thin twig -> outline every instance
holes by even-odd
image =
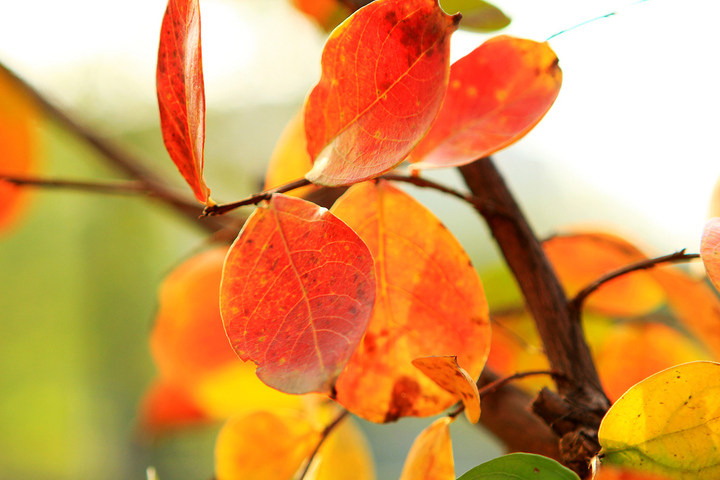
[[[5,181],[12,184],[20,186],[30,186],[57,189],[66,189],[102,193],[127,195],[150,194],[151,192],[145,187],[144,183],[136,181],[81,181],[58,179],[51,179],[35,177],[6,176],[0,175],[0,181]]]
[[[304,178],[301,178],[276,188],[270,189],[250,196],[235,202],[223,204],[218,204],[206,207],[203,211],[202,216],[213,216],[222,215],[228,212],[243,206],[251,205],[255,205],[269,199],[275,193],[283,193],[306,186],[311,185],[310,181]]]
[[[586,298],[604,284],[614,279],[632,272],[652,268],[663,263],[672,263],[689,261],[700,257],[700,254],[686,254],[684,249],[672,254],[650,259],[639,261],[607,273],[594,281],[579,292],[576,295],[569,303],[571,309],[579,314]]]
[[[309,457],[304,469],[302,473],[298,478],[298,480],[303,480],[307,474],[309,470],[314,458],[317,454],[320,448],[326,439],[333,430],[349,415],[349,411],[343,410],[331,423],[326,426],[321,435],[320,439],[314,450]]]

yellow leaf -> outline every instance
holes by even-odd
[[[375,480],[375,469],[372,454],[367,439],[354,421],[349,418],[343,421],[327,438],[319,450],[304,480]]]
[[[454,419],[447,417],[442,417],[434,422],[419,434],[411,448],[403,468],[400,480],[455,480],[454,463],[449,427]]]
[[[664,475],[673,479],[698,480],[712,480],[720,478],[720,364],[711,362],[693,362],[670,368],[648,378],[634,386],[619,399],[608,412],[602,422],[598,434],[605,462]]]
[[[469,421],[474,424],[478,422],[481,414],[479,393],[476,383],[464,369],[458,365],[457,356],[431,356],[414,359],[412,363],[426,375],[444,389],[460,398],[465,406],[465,413]]]

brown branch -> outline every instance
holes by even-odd
[[[0,70],[9,76],[23,92],[27,95],[47,114],[61,125],[90,145],[106,159],[108,163],[125,175],[142,183],[145,189],[153,192],[152,196],[162,201],[172,207],[190,221],[204,229],[213,232],[224,227],[225,222],[215,221],[199,220],[202,210],[200,206],[190,202],[186,196],[178,194],[164,186],[165,182],[152,171],[144,166],[143,162],[87,127],[79,123],[53,104],[26,81],[0,62]]]
[[[314,459],[323,443],[332,431],[349,415],[349,411],[343,410],[331,423],[327,425],[321,434],[321,438],[313,451],[309,457],[304,469],[301,474],[298,478],[298,480],[303,480],[307,474]]]
[[[576,295],[570,302],[571,309],[578,314],[578,318],[584,302],[590,294],[594,292],[604,284],[619,277],[635,271],[650,269],[663,263],[672,263],[689,261],[699,258],[700,254],[686,254],[684,249],[672,254],[636,262],[607,273],[594,281],[579,292]]]
[[[228,212],[247,205],[255,205],[269,199],[275,193],[283,193],[306,186],[311,185],[310,181],[304,178],[302,178],[288,183],[284,185],[255,194],[235,202],[223,204],[218,204],[206,207],[201,215],[206,216],[213,216],[222,215]]]
[[[132,181],[81,181],[58,179],[51,179],[35,177],[19,176],[4,176],[0,173],[0,181],[5,181],[12,184],[20,186],[30,186],[54,189],[64,189],[93,192],[91,193],[98,193],[128,195],[137,195],[142,194],[146,195],[151,193],[142,182]]]

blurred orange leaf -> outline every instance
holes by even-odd
[[[331,432],[323,443],[315,457],[312,463],[304,480],[375,480],[375,467],[370,447],[362,431],[352,418],[347,418]]]
[[[343,21],[351,13],[349,9],[337,0],[291,0],[295,7],[304,13],[314,18],[326,31],[330,31]]]
[[[480,407],[480,399],[476,381],[471,378],[465,370],[458,365],[456,356],[429,356],[415,359],[411,362],[426,375],[444,389],[460,398],[465,406],[465,413],[469,421],[474,424],[478,422],[481,414]]]
[[[378,176],[401,163],[429,128],[439,109],[446,89],[449,70],[449,54],[450,36],[457,28],[459,17],[447,16],[434,0],[386,0],[372,3],[359,10],[333,31],[326,43],[322,57],[322,77],[310,94],[305,104],[305,125],[309,152],[315,163],[306,178],[314,183],[327,186],[347,185]]]
[[[376,306],[364,337],[336,384],[338,402],[357,415],[375,422],[393,421],[403,416],[427,416],[437,414],[454,403],[457,398],[442,389],[413,366],[412,359],[433,355],[455,355],[472,378],[478,377],[486,359],[490,335],[486,301],[480,280],[462,246],[432,213],[405,193],[384,181],[356,184],[338,200],[332,211],[358,233],[367,244],[375,259],[377,285]]]
[[[217,480],[291,480],[304,461],[312,453],[320,439],[321,435],[309,418],[300,412],[275,410],[271,412],[259,410],[235,416],[228,420],[219,433],[215,449],[215,471]]]
[[[224,267],[220,298],[221,311],[227,334],[235,350],[243,360],[252,360],[258,364],[257,375],[266,384],[284,392],[297,394],[311,392],[330,393],[337,378],[363,335],[372,311],[375,295],[373,259],[367,247],[355,232],[325,209],[301,199],[275,194],[267,204],[258,208],[248,220],[230,250]]]
[[[497,36],[487,41],[468,55],[451,65],[448,92],[436,120],[428,133],[410,154],[410,161],[418,163],[413,168],[433,168],[463,165],[491,154],[514,143],[528,133],[544,116],[557,98],[563,80],[557,57],[548,44],[507,36]]]
[[[2,181],[2,176],[22,176],[30,174],[34,169],[38,154],[40,140],[37,131],[37,125],[39,114],[37,108],[30,98],[21,91],[14,80],[4,69],[0,68],[0,231],[7,229],[16,222],[24,207],[28,193],[28,189]]]
[[[434,422],[420,433],[414,442],[406,459],[401,475],[399,480],[454,480],[455,478],[453,454],[449,426],[453,419],[448,417],[442,417]]]
[[[198,0],[169,0],[162,24],[156,79],[161,124],[164,143],[171,158],[193,191],[197,200],[205,204],[213,204],[209,197],[210,193],[203,179],[205,130],[205,100],[202,64],[200,16]]]
[[[173,384],[163,380],[154,382],[143,397],[140,409],[140,426],[146,432],[156,433],[203,422],[209,420],[207,416],[197,404],[192,396],[184,386]]]
[[[716,289],[720,291],[720,217],[713,217],[705,225],[701,240],[701,245],[700,249],[701,257],[711,282],[715,285]]]

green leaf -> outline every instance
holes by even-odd
[[[511,21],[501,10],[493,5],[482,0],[441,0],[441,5],[444,11],[451,13],[460,12],[463,16],[459,26],[463,29],[486,33],[499,30],[509,25]]]
[[[540,455],[521,453],[515,453],[502,456],[475,467],[457,479],[460,480],[546,480],[581,480],[574,472],[552,459]]]

